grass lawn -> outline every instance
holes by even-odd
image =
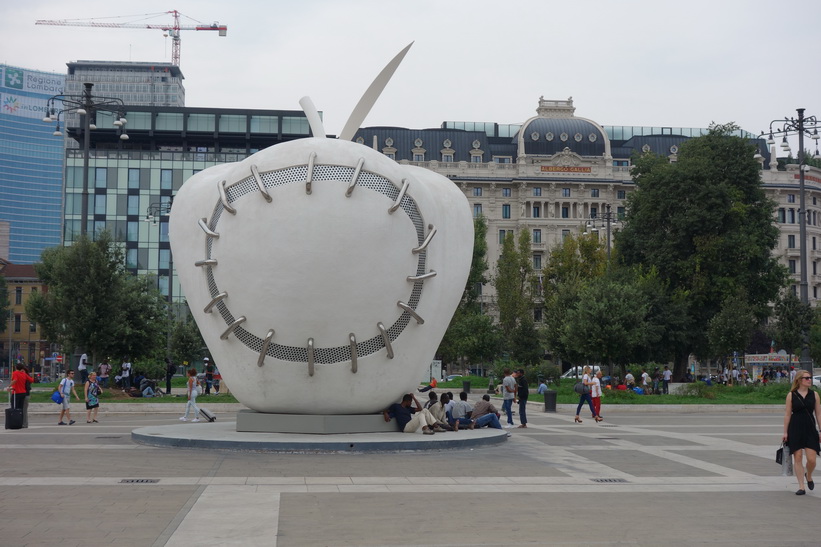
[[[789,390],[789,383],[772,383],[765,386],[727,386],[719,385],[707,386],[703,381],[685,385],[683,394],[659,395],[638,395],[631,391],[604,390],[602,397],[602,404],[672,404],[676,405],[687,404],[785,404],[786,395]],[[470,381],[472,393],[486,393],[488,385],[488,378],[471,376],[457,379],[453,381],[439,383],[435,391],[452,391],[455,395],[463,390],[462,380]],[[576,404],[580,397],[573,389],[574,381],[563,381],[559,388],[551,384],[550,389],[557,391],[557,404]],[[531,392],[529,401],[543,402],[545,397]],[[531,384],[531,388],[538,387]]]
[[[101,403],[135,403],[142,404],[185,403],[187,399],[185,396],[167,396],[148,398],[136,398],[126,395],[117,387],[104,389],[100,397]],[[60,382],[32,384],[32,391],[29,403],[41,403],[52,402],[51,395]],[[198,396],[198,404],[205,400],[216,403],[238,403],[237,399],[231,394],[222,393],[217,396]],[[182,376],[172,378],[172,388],[185,388],[187,379]],[[83,386],[78,382],[75,386],[78,395],[83,398]],[[158,385],[164,392],[165,381]],[[72,402],[76,402],[72,397]]]

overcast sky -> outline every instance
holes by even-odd
[[[821,72],[819,68],[821,4],[818,0],[690,0],[682,3],[663,0],[450,0],[391,1],[387,0],[145,0],[133,4],[103,0],[30,0],[4,3],[0,26],[0,62],[25,68],[65,73],[65,62],[79,60],[119,60],[171,62],[171,42],[158,30],[101,29],[34,25],[36,19],[94,19],[104,17],[113,22],[170,23],[171,15],[161,13],[175,8],[188,17],[182,24],[219,22],[228,26],[227,38],[212,32],[182,31],[181,63],[188,106],[287,109],[300,109],[298,99],[307,94],[324,114],[326,132],[338,134],[364,90],[389,60],[409,42],[416,42],[363,125],[391,125],[415,128],[438,127],[443,120],[519,123],[534,115],[538,99],[574,99],[576,114],[604,125],[634,125],[700,127],[733,121],[753,133],[767,128],[771,119],[794,115],[799,106],[821,117]],[[149,19],[142,14],[163,14]]]

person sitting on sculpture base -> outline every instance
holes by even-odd
[[[387,409],[383,411],[383,416],[386,422],[388,422],[395,417],[399,432],[412,433],[417,431],[421,425],[423,434],[430,435],[437,431],[442,432],[446,430],[437,425],[437,420],[428,409],[423,408],[422,406],[413,394],[409,393],[403,396],[401,403],[394,403]]]

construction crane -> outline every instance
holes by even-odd
[[[220,36],[227,36],[227,26],[215,22],[211,24],[181,25],[180,20],[181,13],[176,10],[154,14],[146,14],[145,17],[168,14],[172,14],[174,23],[168,24],[122,23],[94,20],[65,19],[61,20],[36,20],[35,25],[72,26],[103,28],[146,29],[163,30],[166,36],[172,36],[172,65],[180,66],[180,50],[181,46],[180,31],[186,30],[207,31],[218,31]]]

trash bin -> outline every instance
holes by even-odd
[[[464,392],[469,394],[470,392],[470,381],[466,380],[464,380],[463,383],[463,390]]]
[[[547,389],[544,394],[544,412],[557,412],[557,391]]]

